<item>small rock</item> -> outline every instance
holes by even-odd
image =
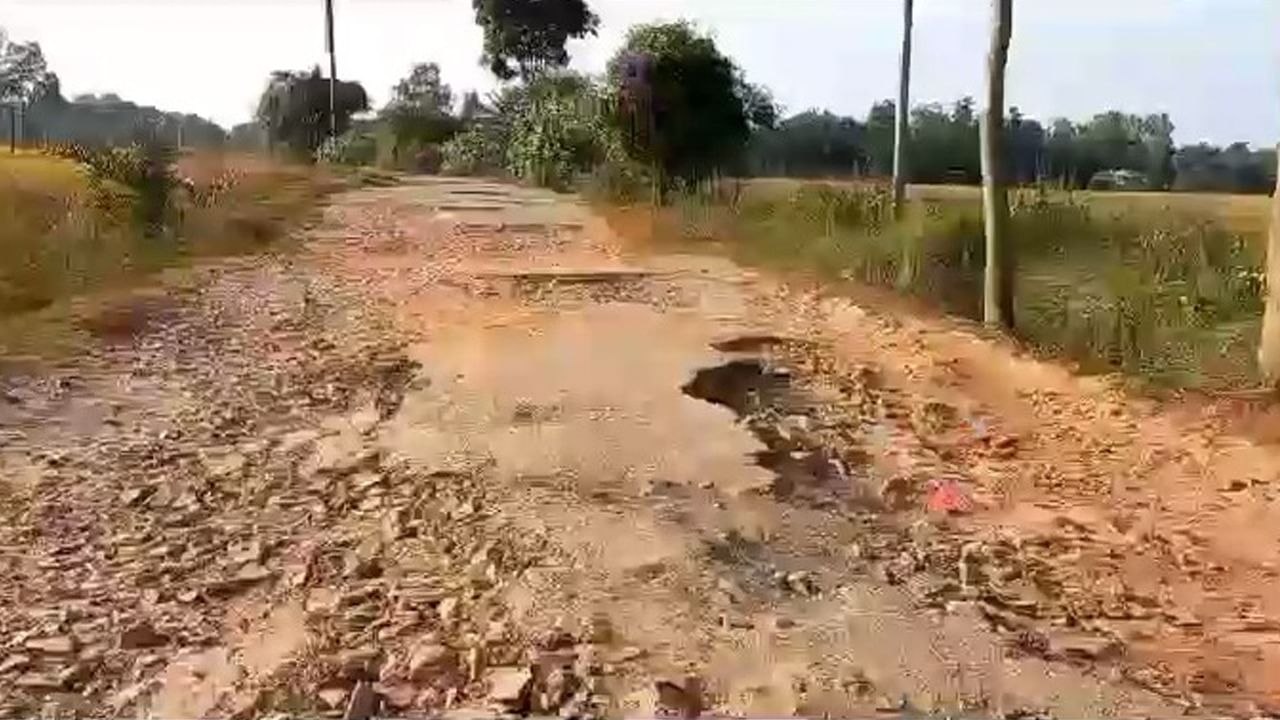
[[[265,581],[273,576],[273,572],[255,562],[246,564],[239,569],[234,578],[236,582],[247,585]]]
[[[912,481],[907,476],[897,475],[887,479],[881,486],[879,490],[879,498],[886,508],[893,510],[903,510],[909,507],[915,491]]]
[[[491,669],[486,675],[486,680],[489,687],[489,696],[490,701],[507,709],[517,710],[528,705],[532,675],[528,668],[520,667],[503,667]]]
[[[6,675],[15,671],[24,670],[30,666],[32,659],[30,656],[22,654],[9,655],[3,662],[0,662],[0,675]]]
[[[72,655],[77,651],[78,643],[74,637],[66,635],[41,638],[35,638],[28,640],[25,644],[26,649],[45,654],[56,655]]]
[[[703,707],[701,679],[696,676],[688,676],[682,685],[669,681],[664,680],[655,682],[655,688],[658,694],[658,704],[660,709],[686,719],[696,718],[701,714]]]
[[[470,648],[467,653],[466,660],[467,677],[469,682],[474,682],[478,681],[484,668],[484,653],[482,648],[478,645]]]
[[[337,709],[343,707],[348,700],[350,691],[344,687],[331,685],[318,689],[317,696],[323,705],[328,709]]]
[[[414,647],[410,652],[408,662],[409,677],[417,682],[427,680],[442,672],[446,672],[455,666],[456,660],[453,652],[444,645],[432,642],[426,642]]]
[[[415,701],[419,694],[419,688],[411,683],[394,682],[378,684],[375,689],[381,697],[383,706],[392,710],[402,710],[411,708],[415,705]]]
[[[61,680],[56,676],[45,673],[37,673],[33,672],[21,675],[16,681],[15,686],[31,691],[51,692],[61,690],[63,686]]]
[[[1106,636],[1065,630],[1051,633],[1049,637],[1049,645],[1052,652],[1063,657],[1093,661],[1110,659],[1123,653],[1123,645],[1116,640]]]
[[[371,683],[367,681],[359,681],[352,690],[342,720],[367,720],[375,715],[379,708],[379,698]]]
[[[382,668],[382,653],[378,648],[368,645],[345,650],[339,653],[337,660],[343,677],[352,680],[360,680],[378,678]]]
[[[127,507],[135,507],[142,504],[154,494],[155,490],[155,486],[142,486],[128,489],[122,492],[119,497],[120,503]]]
[[[442,625],[448,626],[452,624],[456,616],[458,605],[458,598],[451,596],[441,599],[437,607],[437,614]]]
[[[119,639],[119,645],[121,649],[128,650],[159,647],[169,643],[168,637],[156,631],[150,623],[144,620],[135,624],[121,633]]]

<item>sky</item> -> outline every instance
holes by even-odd
[[[1280,0],[1015,0],[1013,36],[1008,70],[1007,103],[1042,121],[1059,115],[1080,120],[1111,107],[1137,113],[1169,112],[1178,143],[1247,141],[1257,146],[1280,142]],[[0,0],[0,23],[14,39],[39,41],[66,94],[113,92],[136,103],[203,115],[227,127],[249,119],[269,71],[324,64],[322,0]],[[632,23],[687,18],[714,35],[722,50],[737,61],[751,81],[766,85],[789,113],[815,107],[863,117],[874,100],[895,96],[901,22],[901,0],[588,0],[602,20],[598,37],[570,43],[573,68],[600,72]],[[336,0],[339,77],[361,81],[378,105],[415,61],[436,61],[455,92],[491,89],[495,84],[478,62],[482,41],[468,0]],[[991,0],[916,0],[912,102],[950,102],[965,95],[982,97]]]

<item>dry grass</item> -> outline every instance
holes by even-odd
[[[1071,359],[1084,372],[1122,371],[1152,388],[1236,389],[1257,383],[1255,357],[1262,304],[1261,270],[1269,208],[1267,197],[1123,192],[1064,193],[1026,190],[1015,193],[1011,233],[1018,264],[1016,288],[1017,335],[1047,355]],[[849,280],[892,287],[962,316],[980,317],[984,249],[978,188],[954,186],[915,186],[906,218],[893,221],[884,184],[766,179],[720,185],[713,193],[674,198],[670,206],[629,222],[651,241],[713,241],[743,262],[817,275],[834,284]]]
[[[73,161],[25,151],[14,155],[0,153],[0,353],[32,352],[48,345],[73,308],[95,307],[100,299],[152,282],[160,270],[184,268],[198,258],[254,252],[274,246],[311,213],[326,193],[344,186],[342,181],[321,169],[281,164],[255,156],[206,154],[183,156],[177,169],[202,189],[218,188],[196,203],[184,196],[175,198],[178,220],[171,232],[159,237],[146,237],[134,223],[130,210],[134,197],[128,189],[91,178],[87,170]]]

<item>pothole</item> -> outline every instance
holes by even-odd
[[[836,438],[848,436],[847,428],[840,427],[829,409],[797,382],[793,371],[773,357],[734,358],[723,364],[699,370],[681,389],[686,395],[731,409],[767,448],[754,454],[755,463],[775,474],[770,490],[776,499],[803,502],[817,507],[863,505],[879,506],[873,494],[867,492],[864,468],[866,453],[844,441],[835,442]],[[717,348],[731,352],[754,351],[786,341],[772,336],[747,336],[715,343]]]

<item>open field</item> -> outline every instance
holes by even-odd
[[[1092,207],[1113,212],[1172,212],[1220,219],[1229,229],[1246,234],[1265,234],[1269,222],[1270,198],[1265,195],[1239,195],[1215,193],[1115,191],[1095,191],[1081,190],[1064,193]],[[824,180],[805,180],[790,178],[755,178],[744,182],[750,191],[776,197],[788,195],[803,185],[824,184],[834,187],[875,186],[878,182],[836,179]],[[980,202],[980,187],[965,185],[913,185],[908,186],[908,199],[918,202],[939,202],[954,201],[976,204]],[[1013,197],[1033,195],[1035,190],[1013,191]]]
[[[138,199],[134,190],[108,178],[97,177],[78,162],[32,151],[0,155],[0,329],[0,348],[9,353],[46,350],[59,343],[73,347],[78,340],[66,334],[68,314],[76,307],[97,312],[113,293],[145,282],[160,270],[184,268],[197,258],[254,252],[271,246],[316,207],[321,196],[341,186],[339,179],[317,169],[286,165],[247,155],[194,154],[180,157],[176,172],[193,182],[195,196],[175,189],[171,198],[171,227],[161,236],[149,237],[138,224],[133,211]]]

